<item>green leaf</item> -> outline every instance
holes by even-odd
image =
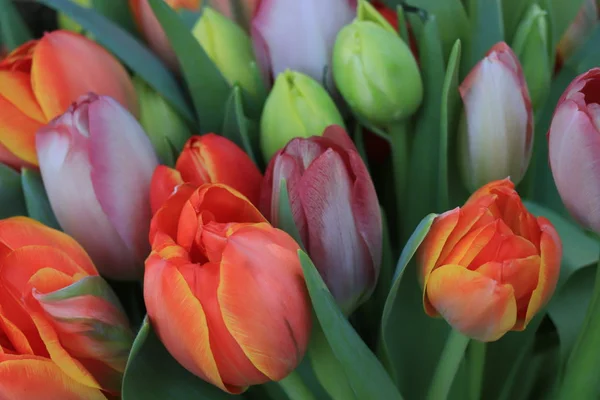
[[[448,145],[450,142],[454,143],[454,134],[457,124],[459,111],[461,106],[458,88],[459,82],[459,68],[461,56],[461,43],[458,39],[455,43],[448,62],[442,92],[441,114],[440,115],[441,123],[439,143],[440,148],[439,152],[438,187],[437,191],[438,195],[437,210],[446,210],[450,208],[449,182],[449,152],[453,147]]]
[[[22,216],[27,216],[27,211],[21,183],[21,178],[19,173],[7,166],[0,163],[0,219],[21,215]]]
[[[213,400],[238,399],[241,397],[227,394],[211,384],[192,374],[179,364],[168,352],[157,336],[146,317],[133,345],[124,375],[123,382],[122,396],[123,400],[178,400],[182,399]]]
[[[407,204],[407,212],[402,214],[408,233],[412,232],[422,218],[429,213],[443,211],[438,208],[439,198],[448,198],[448,193],[440,193],[440,176],[447,176],[446,165],[441,165],[442,157],[441,150],[447,147],[447,143],[443,143],[440,120],[442,105],[443,88],[445,79],[444,58],[435,19],[429,18],[422,26],[419,19],[414,13],[409,20],[416,33],[418,44],[420,65],[424,88],[424,99],[416,119],[413,137],[412,147],[410,151],[410,166],[408,172],[408,177]]]
[[[60,230],[61,228],[56,218],[52,209],[46,192],[43,183],[41,175],[39,172],[29,169],[24,168],[21,173],[21,183],[28,216],[52,228]]]
[[[129,6],[125,6],[121,3],[117,1],[97,0],[92,0],[93,8],[95,11],[103,15],[118,25],[129,33],[134,36],[138,36],[137,29]]]
[[[0,27],[0,34],[1,42],[9,51],[13,50],[22,44],[32,39],[32,35],[20,15],[15,8],[12,0],[0,0]]]
[[[193,115],[177,82],[167,68],[150,50],[120,27],[105,17],[95,12],[76,5],[69,0],[38,0],[39,2],[67,15],[77,22],[87,31],[93,35],[96,41],[105,47],[142,78],[165,98],[180,114],[190,122],[194,120]]]
[[[190,94],[192,98],[200,126],[200,133],[218,132],[221,128],[225,115],[226,106],[231,88],[225,79],[199,43],[181,20],[175,11],[166,3],[162,0],[148,0],[166,34],[177,57]]]
[[[497,43],[504,40],[504,29],[502,13],[501,0],[470,0],[469,12],[471,21],[471,34],[472,40],[471,44],[468,68],[470,69],[480,61],[492,46]]]
[[[502,15],[503,17],[505,38],[508,43],[511,43],[516,32],[517,28],[524,16],[526,11],[530,5],[535,3],[535,0],[501,0],[502,10]]]
[[[380,352],[390,373],[395,380],[402,393],[409,399],[420,399],[425,398],[432,374],[436,366],[450,329],[447,323],[443,319],[429,318],[423,310],[422,293],[418,283],[416,265],[409,263],[427,234],[436,216],[434,213],[425,217],[417,227],[406,244],[398,261],[394,279],[383,312],[381,331]],[[404,340],[401,338],[419,338],[418,346],[413,340]]]
[[[582,5],[584,0],[549,0],[552,20],[553,21],[552,28],[553,47],[555,48],[570,24],[572,23]]]
[[[234,85],[225,107],[225,112],[222,130],[222,135],[235,143],[247,153],[257,166],[262,167],[260,152],[258,145],[258,139],[257,135],[252,135],[252,131],[249,125],[249,121],[244,114],[242,91],[239,86]]]
[[[344,316],[335,301],[309,257],[299,249],[298,253],[315,313],[334,354],[340,363],[344,373],[354,393],[356,399],[380,399],[393,400],[402,398],[392,381],[379,361],[362,340]]]

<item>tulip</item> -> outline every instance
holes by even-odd
[[[558,44],[556,50],[556,68],[560,69],[564,62],[572,56],[587,40],[597,26],[600,18],[600,9],[597,0],[584,0],[574,20],[563,35]]]
[[[269,225],[261,214],[242,194],[223,184],[206,184],[197,188],[182,184],[153,217],[150,234],[153,250],[146,262],[144,281],[144,296],[149,318],[159,337],[172,356],[190,372],[228,392],[236,394],[243,392],[248,386],[282,379],[294,370],[306,351],[311,325],[311,308],[298,255],[298,245],[289,235]]]
[[[529,94],[521,67],[517,58],[510,48],[503,41],[493,46],[484,58],[471,71],[459,87],[465,110],[460,123],[459,148],[463,179],[469,189],[473,191],[486,183],[509,176],[515,184],[520,182],[526,172],[531,156],[533,137],[533,114]]]
[[[333,76],[336,84],[342,95],[354,112],[377,125],[386,126],[404,121],[415,112],[421,103],[423,95],[422,83],[418,67],[409,47],[398,35],[392,26],[367,2],[361,0],[359,4],[358,18],[351,24],[343,28],[336,39],[333,51]]]
[[[107,394],[118,395],[133,336],[126,317],[115,295],[107,284],[99,275],[91,260],[78,243],[65,234],[47,227],[29,218],[15,217],[0,221],[0,332],[0,399],[46,399],[105,399]]]
[[[265,73],[270,72],[275,78],[288,69],[294,70],[306,74],[318,82],[327,82],[330,88],[331,79],[326,79],[330,74],[331,55],[336,36],[341,28],[352,21],[356,14],[355,7],[356,0],[305,0],[301,1],[291,0],[261,0],[252,21],[252,32],[259,62]]]
[[[166,164],[171,165],[175,164],[175,156],[180,153],[185,143],[191,135],[190,131],[184,120],[176,112],[169,103],[144,81],[136,76],[133,81],[138,97],[140,108],[139,122],[150,139],[155,150],[161,161]]]
[[[223,75],[230,85],[237,84],[253,97],[262,105],[266,96],[266,91],[258,68],[249,36],[236,24],[209,7],[205,7],[201,16],[192,31],[204,50]]]
[[[177,58],[164,31],[147,0],[129,0],[129,5],[138,28],[149,45],[172,70],[177,70],[179,65]],[[163,0],[176,11],[198,11],[201,4],[201,0]]]
[[[194,136],[188,140],[177,161],[175,170],[162,165],[156,169],[152,178],[150,194],[150,200],[153,215],[160,208],[179,185],[186,183],[198,186],[207,183],[221,183],[229,186],[243,194],[254,204],[258,204],[262,179],[262,174],[247,154],[233,142],[223,137],[212,133],[201,136]]]
[[[287,71],[278,76],[265,104],[260,123],[260,145],[265,160],[270,160],[272,156],[292,139],[298,137],[308,137],[322,134],[325,128],[330,125],[337,125],[344,126],[343,119],[334,102],[325,89],[307,75],[292,71]]]
[[[15,50],[0,62],[0,162],[6,162],[16,167],[38,164],[35,147],[35,132],[54,118],[66,111],[70,104],[82,95],[91,92],[112,96],[137,117],[138,109],[134,88],[126,71],[111,55],[96,43],[80,35],[66,31],[54,31],[44,35],[41,39],[28,42]]]
[[[382,223],[378,199],[369,174],[353,143],[341,127],[333,126],[326,129],[322,137],[298,138],[293,140],[273,157],[268,167],[263,184],[260,208],[274,226],[278,226],[279,200],[282,180],[286,180],[293,217],[307,251],[331,292],[344,312],[349,314],[367,299],[374,289],[379,273],[382,249]]]
[[[465,335],[481,341],[496,341],[507,332],[524,330],[533,317],[547,302],[554,291],[559,275],[562,246],[559,236],[552,224],[544,217],[535,217],[527,211],[509,178],[489,183],[473,193],[464,206],[441,214],[436,218],[418,251],[419,276],[423,291],[424,309],[429,316],[442,316],[452,327]]]
[[[151,213],[149,201],[149,191],[152,174],[158,162],[149,140],[134,117],[110,97],[90,94],[81,98],[69,108],[67,112],[37,132],[36,143],[42,176],[52,209],[64,231],[75,238],[87,251],[103,274],[115,279],[133,279],[141,277],[143,262],[149,252],[147,238]]]
[[[548,134],[549,160],[555,183],[562,200],[571,215],[585,227],[596,232],[600,232],[600,183],[598,170],[600,151],[600,68],[594,68],[576,78],[567,88],[558,102]]]

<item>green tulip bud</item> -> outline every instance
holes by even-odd
[[[137,93],[140,110],[139,122],[150,139],[161,163],[171,166],[175,166],[176,155],[180,153],[187,140],[191,135],[189,128],[183,120],[171,106],[153,89],[140,78],[134,75],[133,82]]]
[[[251,39],[241,27],[226,17],[209,7],[205,7],[201,16],[194,26],[192,32],[210,58],[230,85],[237,84],[260,104],[264,102],[266,91],[255,57]]]
[[[549,29],[547,21],[547,13],[534,3],[529,9],[524,18],[521,22],[516,32],[512,47],[519,59],[523,68],[523,72],[529,89],[534,110],[538,110],[541,106],[548,95],[552,74],[552,65],[549,53]]]
[[[266,101],[260,123],[260,142],[262,153],[267,162],[272,156],[294,138],[321,135],[326,127],[334,124],[344,127],[343,119],[334,102],[324,88],[316,81],[303,73],[287,70],[277,76],[274,86]]]
[[[339,33],[334,46],[332,63],[334,80],[343,97],[355,113],[377,125],[384,126],[396,123],[406,119],[416,112],[422,101],[423,89],[419,68],[408,46],[370,4],[361,0],[356,20],[342,29]]]

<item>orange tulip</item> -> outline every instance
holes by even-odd
[[[38,129],[57,116],[65,112],[72,102],[88,92],[111,96],[137,116],[138,110],[136,94],[132,83],[126,71],[118,61],[104,49],[86,37],[67,31],[60,30],[45,34],[41,39],[27,42],[15,50],[0,62],[0,161],[14,166],[37,165],[35,146],[35,134]]]
[[[249,386],[283,378],[295,369],[306,351],[311,325],[311,309],[297,253],[299,245],[286,233],[271,226],[254,206],[241,194],[225,185],[217,184],[205,184],[198,188],[182,184],[153,217],[150,234],[153,250],[146,262],[144,293],[149,318],[159,337],[172,356],[192,373],[230,393],[241,393]]]
[[[188,183],[198,186],[207,183],[220,183],[228,185],[240,192],[250,200],[253,204],[257,204],[259,199],[262,179],[262,174],[247,154],[233,142],[223,137],[212,133],[201,136],[194,136],[188,140],[177,161],[175,169],[164,166],[157,167],[152,178],[151,189],[151,205],[153,214],[160,208],[178,185]]]
[[[419,250],[418,259],[420,280],[422,285],[425,311],[430,316],[442,316],[456,329],[466,335],[481,341],[495,341],[511,330],[522,331],[537,312],[551,297],[558,279],[562,249],[561,240],[551,223],[544,217],[535,217],[527,211],[510,179],[488,183],[474,193],[462,208],[456,208],[437,217]]]
[[[0,221],[0,399],[106,399],[106,394],[119,394],[122,376],[133,339],[126,317],[110,288],[100,276],[84,250],[69,236],[25,217],[16,217]]]

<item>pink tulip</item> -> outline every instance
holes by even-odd
[[[569,85],[557,104],[548,134],[549,150],[549,161],[558,191],[565,205],[572,216],[587,228],[600,233],[600,68],[595,68],[579,76]]]
[[[63,230],[78,241],[90,255],[101,273],[114,279],[133,279],[141,277],[143,269],[143,261],[149,253],[148,234],[151,215],[149,199],[149,191],[151,178],[158,161],[150,142],[136,119],[117,102],[109,97],[89,94],[79,98],[66,112],[38,131],[36,138],[36,148],[43,180],[53,210]]]
[[[356,14],[356,0],[261,0],[252,21],[252,34],[259,64],[267,76],[270,72],[274,77],[288,69],[304,73],[310,76],[319,82],[323,82],[327,72],[328,85],[332,83],[330,70],[331,56],[333,47],[337,34],[341,28],[352,21]]]
[[[340,306],[348,314],[369,297],[376,283],[379,271],[382,248],[382,223],[378,199],[369,174],[353,143],[342,128],[334,125],[327,128],[322,136],[293,139],[271,159],[263,183],[261,198],[261,211],[277,227],[281,180],[286,179],[293,217],[305,247],[327,285]]]

